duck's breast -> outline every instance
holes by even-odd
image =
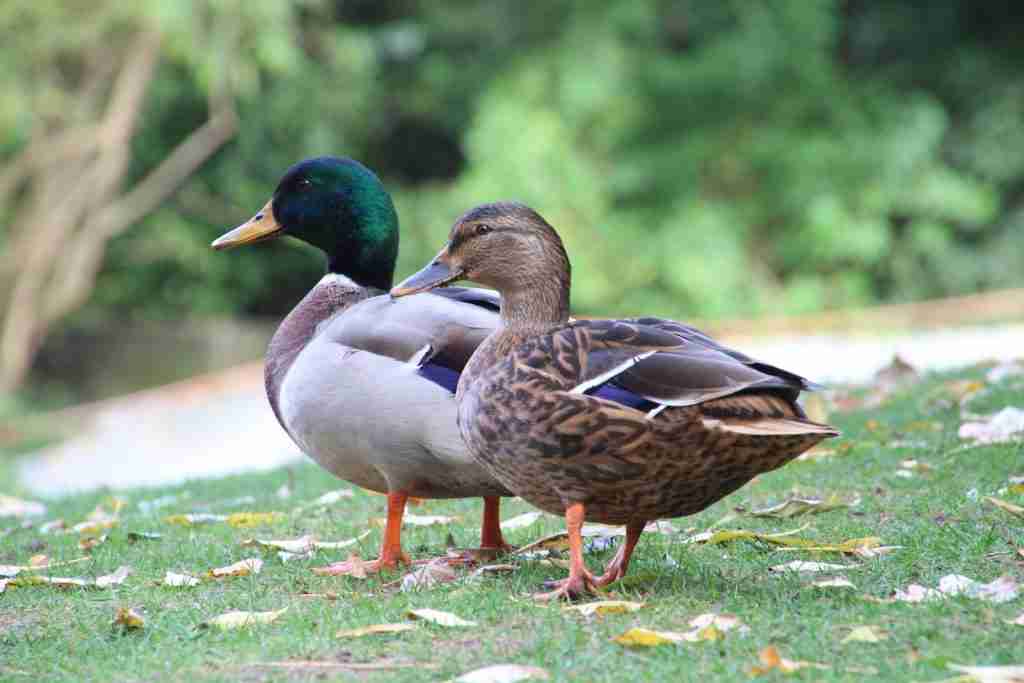
[[[504,494],[504,489],[471,460],[458,432],[454,397],[449,392],[420,375],[414,365],[339,344],[322,335],[312,340],[298,356],[280,387],[281,419],[300,447],[325,469],[350,482],[375,491],[402,490],[419,497],[455,497]]]

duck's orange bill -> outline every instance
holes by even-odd
[[[282,230],[274,214],[271,198],[262,209],[246,222],[221,236],[211,243],[211,247],[217,250],[227,249],[272,238],[278,235]]]

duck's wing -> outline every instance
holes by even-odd
[[[580,360],[579,382],[572,390],[577,393],[603,395],[623,391],[656,405],[671,406],[695,405],[741,393],[766,392],[775,394],[793,403],[801,391],[811,389],[814,385],[798,375],[755,360],[719,344],[700,331],[673,321],[646,318],[634,320],[579,321],[558,334],[564,337],[562,344],[570,346],[578,339],[576,346],[586,354]],[[609,395],[612,400],[622,403],[617,397]]]
[[[326,323],[322,333],[329,339],[345,346],[386,356],[425,367],[430,365],[449,370],[457,376],[478,346],[498,324],[497,308],[501,304],[497,294],[488,291],[465,288],[450,288],[393,300],[389,295],[376,296],[357,303]]]

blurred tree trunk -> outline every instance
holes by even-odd
[[[109,241],[134,225],[177,190],[207,159],[235,135],[237,120],[226,86],[210,96],[208,120],[182,140],[159,164],[130,188],[123,187],[131,156],[131,141],[137,129],[147,90],[152,83],[160,55],[160,36],[154,31],[140,31],[121,54],[114,54],[105,46],[98,46],[83,61],[83,73],[76,91],[77,109],[60,120],[47,121],[19,154],[0,170],[0,214],[11,216],[4,253],[0,257],[0,393],[12,391],[24,381],[42,341],[55,323],[84,304],[92,292]]]

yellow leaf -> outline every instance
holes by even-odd
[[[355,629],[347,630],[342,630],[336,633],[336,638],[355,638],[375,634],[388,634],[414,630],[417,626],[407,623],[383,623]]]
[[[476,622],[464,620],[452,613],[426,608],[422,608],[407,611],[407,617],[412,620],[424,620],[441,626],[452,627],[460,627],[477,626]]]
[[[76,525],[67,530],[67,533],[78,533],[83,536],[96,535],[102,531],[111,529],[119,525],[119,520],[114,518],[107,519],[87,520]]]
[[[622,645],[634,647],[651,647],[666,644],[673,644],[685,642],[685,637],[683,633],[656,631],[638,627],[633,627],[621,635],[614,638],[613,641]]]
[[[130,608],[121,607],[117,609],[114,620],[114,625],[123,627],[126,630],[131,630],[142,629],[145,625],[143,617],[134,610]]]
[[[874,626],[860,626],[855,628],[841,641],[842,643],[857,642],[876,643],[888,639],[888,634],[884,631]]]
[[[698,630],[697,635],[698,640],[716,641],[724,639],[725,634],[714,625],[713,624]]]
[[[200,626],[215,627],[225,630],[270,623],[274,621],[287,611],[288,607],[274,611],[258,612],[234,611],[225,613],[211,619]]]
[[[1009,492],[1017,494],[1024,494],[1024,483],[1013,483],[1008,488]]]
[[[569,606],[563,608],[567,611],[575,611],[585,616],[633,612],[642,608],[646,603],[615,600],[608,600]]]
[[[538,667],[513,664],[500,664],[486,667],[469,672],[455,679],[452,683],[515,683],[526,680],[549,680],[550,676],[547,671]]]
[[[988,503],[1018,517],[1024,517],[1024,507],[1019,506],[993,497],[984,497],[983,500]]]
[[[190,527],[202,524],[217,522],[222,522],[227,520],[227,516],[207,513],[194,513],[190,514],[181,514],[171,515],[164,518],[165,523]]]
[[[232,527],[241,528],[274,524],[286,519],[285,514],[278,512],[241,512],[228,515],[226,522]]]
[[[216,568],[209,571],[206,575],[212,578],[220,578],[232,576],[246,576],[252,574],[257,574],[261,571],[263,562],[259,559],[255,558],[249,558],[224,567]]]

